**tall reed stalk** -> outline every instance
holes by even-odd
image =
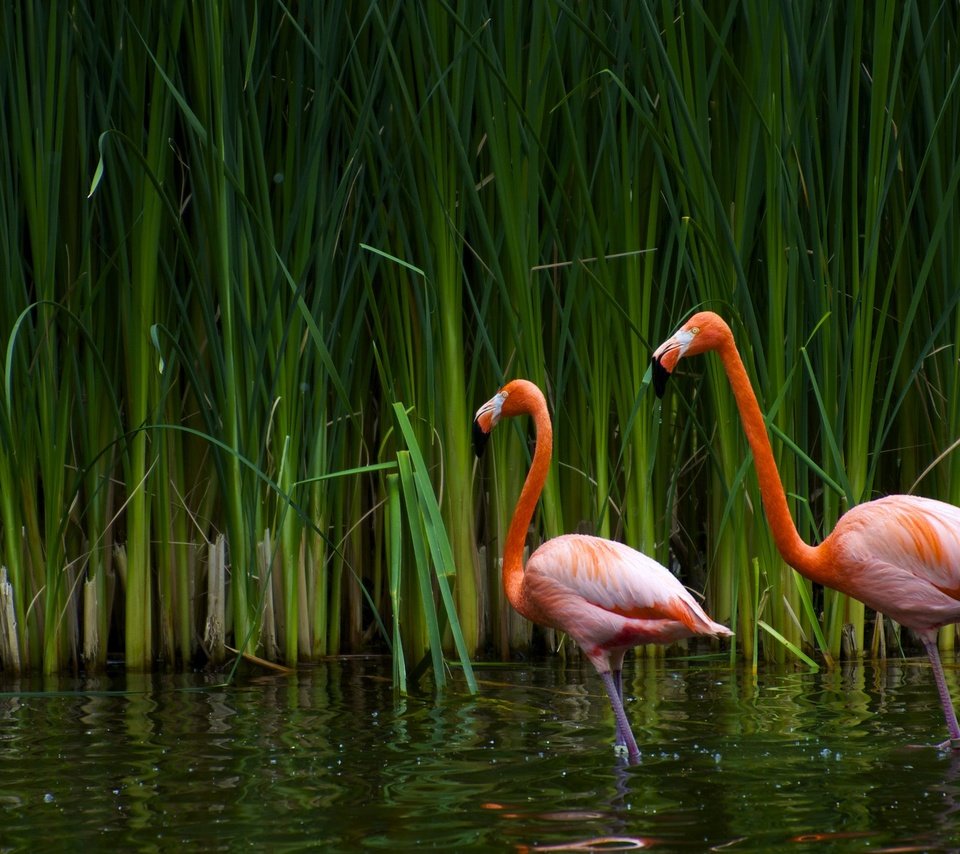
[[[912,2],[844,5],[744,3],[444,4],[399,0],[375,4],[71,3],[57,9],[28,0],[0,11],[0,276],[0,345],[4,367],[0,420],[0,659],[5,670],[101,669],[118,652],[130,668],[181,667],[237,649],[293,664],[353,650],[391,653],[400,691],[430,671],[438,688],[449,680],[447,656],[469,658],[567,644],[515,617],[501,595],[499,558],[510,513],[529,463],[529,443],[499,442],[486,480],[477,478],[467,439],[473,409],[506,379],[523,374],[545,388],[555,426],[554,462],[528,543],[577,529],[619,538],[669,564],[737,634],[731,653],[751,663],[881,652],[897,640],[857,603],[798,579],[775,552],[728,382],[714,359],[657,408],[645,380],[650,349],[697,307],[718,309],[731,323],[763,407],[800,534],[817,541],[850,505],[881,493],[908,490],[960,502],[956,201],[960,169],[956,8]]]

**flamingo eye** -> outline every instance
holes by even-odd
[[[696,326],[689,330],[690,334],[693,336],[697,335],[700,331],[700,327]]]

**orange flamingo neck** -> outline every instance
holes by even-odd
[[[716,348],[720,356],[737,404],[745,434],[752,451],[762,499],[776,546],[784,560],[791,566],[816,582],[822,580],[825,574],[821,569],[823,562],[822,546],[810,546],[801,539],[791,515],[763,416],[753,388],[731,334],[728,332]]]
[[[522,591],[523,579],[523,554],[528,530],[538,501],[542,493],[548,472],[552,454],[552,427],[545,399],[540,391],[534,387],[529,395],[525,395],[517,410],[509,414],[526,414],[533,417],[536,432],[534,456],[511,520],[505,544],[502,578],[505,595],[513,608],[526,617],[525,598]]]

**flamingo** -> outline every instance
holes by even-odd
[[[473,427],[474,450],[479,458],[494,427],[503,417],[532,416],[536,429],[536,449],[509,527],[503,556],[502,579],[506,598],[519,614],[536,623],[563,631],[575,641],[599,673],[612,706],[616,724],[616,746],[620,752],[625,747],[631,762],[638,761],[640,754],[623,706],[621,671],[625,653],[634,646],[647,643],[668,643],[690,636],[726,637],[733,632],[710,619],[693,597],[669,571],[654,560],[621,543],[594,536],[563,534],[542,544],[523,565],[523,552],[527,532],[546,479],[552,452],[552,428],[544,393],[532,382],[518,378],[506,384],[476,412]]]
[[[712,311],[693,315],[676,333],[657,348],[652,357],[654,389],[662,398],[667,380],[681,358],[713,350],[718,352],[732,389],[755,464],[764,507],[777,549],[785,561],[806,578],[850,595],[914,631],[922,641],[932,667],[950,738],[937,747],[960,750],[960,730],[947,686],[937,646],[937,629],[960,620],[960,507],[939,501],[908,495],[891,495],[854,506],[841,517],[832,532],[818,545],[810,546],[801,539],[791,516],[759,404],[727,323]]]

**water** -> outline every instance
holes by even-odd
[[[660,850],[807,851],[941,850],[960,847],[960,758],[927,746],[946,737],[929,666],[917,659],[816,674],[781,669],[753,676],[717,661],[627,662],[628,711],[643,755],[640,765],[629,766],[612,751],[613,721],[599,681],[588,667],[564,669],[559,663],[478,668],[482,692],[475,698],[456,686],[437,702],[431,695],[394,701],[387,662],[379,658],[333,661],[286,676],[248,674],[226,688],[212,676],[134,676],[19,684],[19,693],[0,694],[0,851],[88,849],[269,851],[564,850],[622,847]],[[956,673],[947,665],[956,697]]]

